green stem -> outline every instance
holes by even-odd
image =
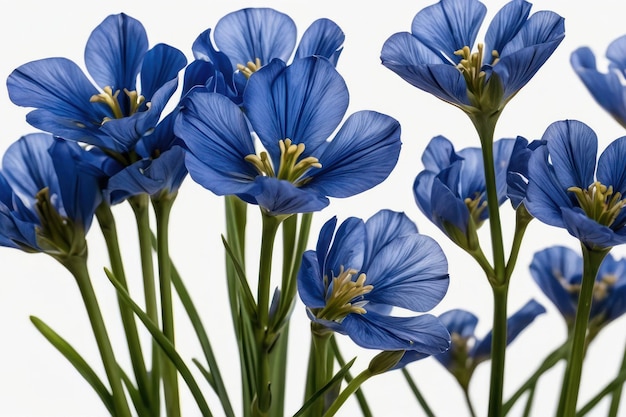
[[[613,391],[608,417],[617,417],[617,413],[619,409],[623,388],[623,382]],[[625,349],[622,360],[620,368],[620,373],[626,370],[626,349]]]
[[[574,326],[574,330],[571,347],[564,376],[560,400],[557,415],[561,417],[574,417],[575,414],[584,357],[589,316],[591,307],[596,276],[602,261],[608,252],[608,249],[590,249],[581,243],[583,256],[583,275],[576,316]]]
[[[534,398],[534,397],[536,390],[536,386],[532,386],[529,390],[528,398],[527,399],[524,410],[523,415],[523,417],[529,417],[532,409],[532,405]]]
[[[152,407],[151,395],[148,375],[138,334],[137,326],[135,320],[132,310],[123,302],[118,293],[118,304],[129,350],[130,357],[138,388],[140,394],[144,405],[150,408]],[[96,216],[105,240],[113,273],[120,284],[128,292],[128,287],[120,251],[116,226],[114,217],[108,204],[103,203],[96,209]]]
[[[313,356],[313,381],[312,392],[314,393],[321,389],[328,381],[330,375],[332,375],[332,371],[329,372],[328,362],[329,358],[329,342],[331,335],[326,329],[321,329],[321,332],[317,331],[321,328],[315,323],[311,323]],[[310,417],[323,415],[326,401],[325,402],[326,394],[317,400],[310,408],[309,413]]]
[[[375,374],[368,369],[366,369],[358,375],[351,381],[330,406],[327,411],[323,415],[323,417],[331,417],[335,415],[341,407],[354,392],[367,380]]]
[[[506,346],[507,342],[507,310],[508,284],[496,287],[492,287],[494,308],[492,339],[491,369],[489,411],[489,416],[494,417],[498,417],[503,415],[503,406],[502,402],[503,394]]]
[[[468,387],[463,387],[464,399],[465,397],[466,404],[470,413],[471,417],[476,417],[476,413],[473,406],[469,392]]]
[[[255,338],[257,354],[257,367],[256,402],[253,411],[255,417],[266,416],[271,405],[270,364],[269,349],[273,341],[268,339],[271,280],[272,259],[275,239],[278,228],[282,219],[262,212],[263,225],[259,269],[259,275],[257,299],[258,306],[257,311],[257,320],[255,328]]]
[[[435,417],[434,413],[427,403],[417,386],[409,372],[406,368],[402,368],[402,372],[411,390],[425,413],[427,417]]]
[[[119,366],[115,358],[111,344],[90,278],[86,262],[86,257],[73,256],[63,259],[62,263],[74,276],[78,285],[91,325],[102,360],[105,371],[110,384],[115,412],[115,417],[132,417],[127,403],[123,386]]]
[[[175,195],[170,194],[165,197],[152,200],[155,211],[156,224],[157,230],[157,253],[159,273],[159,282],[161,309],[162,330],[165,337],[175,346],[174,313],[173,314],[171,269],[172,270],[169,252],[169,220],[172,206],[175,200]],[[178,384],[178,375],[174,365],[163,353],[162,358],[164,392],[166,408],[166,415],[169,417],[180,417],[180,400]]]
[[[504,416],[508,413],[518,399],[528,390],[532,389],[543,374],[557,364],[561,360],[565,358],[569,348],[569,340],[549,354],[538,368],[526,382],[504,403],[503,410]]]
[[[622,369],[618,375],[584,406],[576,413],[576,417],[582,417],[588,412],[592,409],[604,398],[610,393],[615,391],[619,386],[623,385],[626,380],[626,369]]]
[[[355,393],[356,398],[362,411],[363,417],[374,417],[367,402],[362,390],[358,389]],[[346,366],[346,362],[343,357],[339,349],[335,336],[333,335],[330,340],[331,347],[334,356],[338,363],[340,368],[344,368]],[[344,378],[347,383],[349,383],[354,379],[349,371],[346,371]],[[405,372],[404,367],[402,372]],[[428,417],[434,417],[433,415]]]
[[[528,225],[533,218],[528,212],[524,205],[522,203],[516,211],[516,224],[514,236],[511,251],[506,265],[505,274],[506,280],[508,281],[512,275],[513,271],[515,267],[521,246],[522,241]]]
[[[144,295],[146,314],[155,324],[159,322],[159,315],[157,301],[151,239],[152,235],[149,219],[149,196],[145,194],[129,197],[129,203],[134,213],[137,225],[141,264]],[[155,341],[152,341],[152,362],[150,374],[151,380],[151,394],[152,402],[155,408],[155,415],[159,415],[160,393],[160,365],[159,361],[160,351]]]

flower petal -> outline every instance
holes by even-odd
[[[297,276],[297,280],[298,294],[305,305],[309,308],[321,308],[325,306],[325,291],[322,272],[319,268],[319,262],[315,251],[307,251],[303,254],[302,263]]]
[[[304,33],[296,51],[294,59],[298,59],[315,55],[327,58],[335,67],[341,53],[343,44],[345,39],[345,35],[339,26],[331,20],[323,18],[317,20],[310,25]]]
[[[271,215],[275,215],[313,212],[321,210],[329,204],[329,200],[324,196],[309,189],[298,188],[288,181],[278,179],[273,177],[258,176],[254,179],[257,186],[254,190],[247,191],[255,198],[258,205],[265,209]]]
[[[145,98],[146,102],[150,102],[154,94],[169,81],[178,77],[178,72],[185,67],[187,62],[183,53],[177,49],[165,44],[158,44],[147,52],[143,60],[143,65],[141,71],[141,95]]]
[[[354,269],[358,272],[362,271],[366,241],[365,223],[362,220],[354,217],[350,217],[342,222],[336,233],[330,250],[326,259],[324,274],[327,275],[329,280],[333,277],[337,277],[342,270]]]
[[[596,176],[597,180],[606,186],[612,186],[614,192],[619,192],[622,196],[626,195],[626,164],[623,163],[626,156],[626,136],[617,139],[609,144],[599,157],[598,162],[598,166]]]
[[[418,233],[417,226],[404,213],[396,212],[389,210],[381,210],[366,221],[366,229],[367,239],[366,254],[363,269],[365,270],[369,269],[369,261],[378,254],[380,250],[395,239],[401,237]]]
[[[497,13],[492,20],[485,36],[485,51],[487,55],[494,51],[501,52],[505,46],[520,30],[527,20],[531,10],[532,4],[522,0],[514,0],[504,5]]]
[[[455,153],[454,146],[448,139],[443,136],[436,136],[431,139],[422,156],[422,161],[426,170],[432,171],[436,174],[449,166],[454,162],[463,159]]]

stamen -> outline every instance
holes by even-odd
[[[321,168],[322,166],[318,159],[312,156],[306,157],[298,161],[300,157],[304,152],[305,148],[305,144],[293,144],[290,139],[279,140],[279,147],[281,154],[278,170],[278,173],[276,173],[266,152],[261,152],[260,157],[253,154],[245,156],[245,160],[253,165],[259,174],[288,181],[298,187],[307,183],[311,178],[302,178],[310,168]]]
[[[626,201],[619,192],[614,192],[612,186],[606,186],[597,181],[584,190],[578,187],[571,187],[567,190],[575,194],[580,206],[587,215],[590,218],[605,226],[611,226],[622,210],[626,205]]]
[[[484,44],[480,43],[477,46],[478,52],[471,53],[470,47],[465,46],[461,49],[454,52],[454,54],[461,57],[460,61],[456,66],[465,78],[468,90],[477,97],[480,97],[484,89],[486,73],[482,70],[484,57]],[[494,50],[491,53],[492,59],[491,66],[495,65],[499,59],[499,53]]]
[[[464,199],[464,203],[465,203],[476,226],[478,227],[483,221],[481,218],[482,213],[488,207],[487,201],[483,201],[481,202],[483,194],[476,192],[473,199],[468,197]]]
[[[261,62],[259,58],[256,58],[254,62],[250,61],[249,60],[245,66],[241,64],[237,64],[237,69],[242,73],[249,79],[252,74],[257,71],[262,67]]]
[[[593,301],[600,301],[606,298],[609,294],[612,288],[618,280],[617,276],[613,274],[606,274],[608,275],[603,275],[601,279],[596,281],[594,286],[593,293]]]
[[[332,289],[330,294],[326,298],[326,306],[316,316],[325,320],[340,321],[350,313],[359,314],[365,314],[366,310],[362,307],[368,302],[362,298],[366,294],[372,291],[374,287],[371,285],[365,285],[366,275],[361,273],[354,282],[352,278],[358,271],[351,269],[344,270],[342,266],[338,276],[332,278]],[[325,283],[329,283],[327,277],[324,277]]]
[[[111,109],[114,119],[126,117],[124,116],[119,100],[119,96],[120,90],[113,91],[110,86],[103,87],[103,92],[98,94],[93,95],[90,99],[90,102],[95,103],[101,103],[106,105]],[[124,92],[128,98],[130,107],[127,116],[130,116],[136,113],[144,102],[145,98],[136,91],[130,91],[124,88]],[[113,118],[105,117],[102,121],[102,125]],[[150,107],[150,103],[146,103],[146,107]]]

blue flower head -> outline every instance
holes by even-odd
[[[344,80],[326,58],[309,57],[297,60],[288,66],[280,60],[275,60],[258,71],[250,78],[243,97],[243,110],[223,95],[196,88],[183,99],[181,113],[175,124],[175,132],[185,143],[187,149],[186,164],[192,178],[201,185],[218,195],[235,195],[252,204],[257,204],[269,214],[278,215],[317,211],[330,204],[327,197],[348,197],[369,189],[385,179],[396,164],[400,149],[400,126],[394,118],[371,111],[360,111],[350,116],[337,132],[332,140],[327,140],[343,119],[348,105],[348,92]],[[258,155],[255,146],[255,135],[264,148]]]
[[[132,159],[132,152],[137,142],[143,137],[152,133],[166,104],[176,89],[178,72],[187,64],[183,52],[164,44],[159,44],[149,49],[145,30],[140,22],[124,14],[110,15],[90,34],[85,50],[85,65],[96,87],[75,63],[65,58],[49,58],[27,63],[19,67],[11,73],[7,81],[7,87],[11,100],[17,105],[36,108],[27,115],[27,120],[31,125],[65,139],[92,144],[115,154],[119,159]]]
[[[476,52],[472,52],[477,35],[486,13],[486,7],[478,0],[442,0],[417,12],[412,23],[411,32],[396,33],[387,40],[382,49],[381,58],[383,64],[414,86],[458,107],[469,113],[479,112],[488,115],[501,111],[507,102],[529,81],[555,50],[564,37],[564,19],[551,11],[540,11],[529,17],[531,4],[522,0],[513,0],[500,9],[488,27],[484,43],[478,43]]]
[[[443,325],[432,315],[396,317],[389,314],[393,306],[416,312],[428,311],[438,304],[447,291],[448,284],[447,261],[439,245],[431,238],[418,234],[415,225],[402,213],[383,210],[376,214],[366,222],[356,218],[347,218],[335,232],[336,218],[329,220],[321,229],[316,249],[305,252],[297,280],[299,293],[317,332],[333,331],[348,335],[358,345],[370,349],[414,351],[426,355],[440,353],[448,348],[449,336]]]
[[[451,334],[451,345],[448,351],[434,356],[447,370],[451,372],[462,386],[467,388],[476,366],[490,358],[492,335],[491,331],[482,339],[478,339],[474,332],[479,319],[470,312],[460,309],[455,309],[444,313],[439,317]],[[526,327],[532,323],[537,316],[546,312],[545,308],[535,301],[531,300],[507,319],[507,345],[511,343]]]
[[[547,145],[538,147],[531,155],[528,167],[528,185],[525,206],[534,217],[547,224],[563,228],[591,249],[605,249],[626,242],[626,201],[622,197],[626,191],[626,137],[619,138],[610,144],[596,161],[598,144],[595,132],[582,122],[569,120],[552,123],[542,137]]]
[[[531,274],[536,283],[562,314],[570,330],[573,329],[578,302],[583,271],[583,258],[573,250],[565,247],[557,246],[538,251],[533,257],[530,267]],[[595,336],[599,330],[626,312],[626,259],[616,260],[609,252],[602,263],[596,277],[589,321],[590,335]]]
[[[470,147],[455,153],[453,144],[443,136],[437,136],[430,141],[422,157],[425,168],[416,178],[414,184],[414,197],[420,209],[428,218],[461,247],[472,250],[478,245],[476,231],[488,217],[488,212],[482,154],[480,148]],[[515,141],[511,139],[500,139],[493,144],[498,199],[501,204],[507,200],[507,186],[506,177]]]
[[[607,73],[598,71],[595,56],[589,47],[582,47],[574,51],[571,56],[571,64],[575,71],[594,98],[614,119],[624,127],[626,127],[626,88],[621,80],[626,76],[626,35],[618,38],[609,44],[607,49],[606,56],[610,62]]]
[[[184,92],[188,91],[194,86],[202,85],[210,91],[224,94],[237,104],[241,104],[244,89],[248,78],[260,68],[276,58],[288,63],[296,45],[297,32],[295,23],[289,16],[270,8],[247,8],[227,14],[220,19],[213,32],[209,28],[199,35],[192,48],[195,59],[186,70],[185,75]],[[328,58],[335,66],[341,52],[345,36],[339,27],[329,19],[317,19],[304,33],[295,54],[294,59],[317,55]],[[213,33],[214,42],[210,39]]]
[[[10,146],[5,153],[0,174],[0,245],[17,248],[30,252],[44,252],[56,257],[60,257],[86,254],[85,236],[90,226],[96,208],[102,200],[99,184],[99,172],[83,162],[85,158],[82,154],[87,153],[78,144],[54,138],[50,134],[38,133],[24,136]]]

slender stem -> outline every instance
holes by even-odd
[[[123,302],[118,293],[118,304],[129,350],[130,357],[138,388],[143,404],[150,408],[152,407],[151,394],[149,387],[149,381],[134,315],[132,311],[127,304]],[[114,217],[108,204],[103,203],[96,209],[96,216],[105,240],[113,273],[120,284],[128,292],[128,287],[120,251],[116,226]]]
[[[472,417],[476,417],[476,413],[473,406],[469,392],[468,387],[463,387],[463,391],[465,400],[469,411],[471,416]]]
[[[490,392],[489,411],[489,416],[494,417],[498,417],[503,415],[503,406],[502,402],[503,394],[506,346],[507,342],[507,310],[508,284],[496,287],[492,287],[494,307],[492,342]]]
[[[369,369],[366,369],[358,375],[351,381],[330,406],[327,411],[323,415],[323,417],[330,417],[334,416],[349,397],[367,380],[374,375]]]
[[[575,414],[585,350],[585,342],[587,334],[588,321],[592,302],[593,292],[596,276],[602,261],[608,252],[606,249],[599,250],[586,248],[588,247],[581,243],[583,255],[583,274],[582,281],[574,327],[573,337],[563,381],[561,395],[557,414],[561,417],[573,417]]]
[[[613,391],[608,417],[617,417],[617,412],[618,412],[621,400],[623,388],[623,382]],[[620,372],[626,371],[626,349],[625,349],[622,360],[620,368]]]
[[[165,337],[175,346],[174,316],[172,299],[171,266],[169,251],[169,219],[172,206],[175,200],[175,195],[170,194],[165,197],[152,200],[155,211],[156,224],[157,230],[157,251],[159,274],[159,282],[161,309],[162,330]],[[180,416],[180,400],[178,384],[178,376],[177,371],[173,363],[163,353],[162,358],[164,392],[166,408],[166,415],[169,417],[176,417]]]
[[[362,390],[358,389],[355,394],[363,415],[363,417],[374,417],[367,402]],[[330,340],[331,347],[334,356],[338,363],[340,368],[345,368],[346,363],[339,349],[335,336],[333,335]],[[349,371],[346,371],[344,378],[347,383],[349,383],[354,379]],[[404,367],[402,372],[405,372]],[[428,417],[434,417],[433,415]]]
[[[331,335],[326,329],[319,332],[314,329],[319,326],[315,323],[311,323],[313,347],[314,350],[313,355],[313,383],[312,392],[314,393],[321,389],[328,382],[329,376],[332,372],[329,373],[328,361],[329,355],[329,342]],[[325,409],[325,402],[326,394],[317,400],[309,409],[309,416],[318,416],[322,415]]]
[[[417,386],[409,372],[406,368],[402,368],[402,372],[411,390],[425,413],[427,417],[435,417],[434,413],[427,403]]]
[[[536,386],[532,386],[529,390],[528,398],[527,399],[524,410],[523,415],[523,417],[529,417],[532,409],[532,405],[534,398],[534,397],[536,390]]]
[[[281,222],[281,218],[262,213],[263,224],[259,270],[259,275],[257,299],[258,304],[257,315],[257,320],[255,328],[255,338],[257,354],[257,396],[253,414],[255,417],[266,416],[271,404],[270,367],[269,349],[272,341],[268,340],[270,296],[272,261],[274,244],[277,231]]]
[[[157,303],[151,239],[152,235],[149,219],[149,196],[144,194],[131,197],[128,201],[135,215],[137,225],[141,264],[144,295],[146,314],[155,324],[159,322],[159,316]],[[153,411],[158,415],[158,409],[160,402],[160,351],[156,342],[152,341],[152,362],[150,374],[151,380],[152,404],[157,408]]]
[[[119,366],[115,358],[111,344],[90,278],[86,263],[86,257],[73,256],[65,259],[61,262],[74,276],[78,285],[91,325],[102,360],[111,388],[116,417],[131,417],[122,382]]]
[[[522,203],[516,211],[516,226],[512,246],[508,261],[507,261],[505,273],[506,279],[508,281],[512,275],[513,271],[515,267],[523,238],[528,225],[533,218],[528,212],[524,205]]]
[[[597,405],[607,395],[615,390],[626,381],[626,369],[622,369],[618,375],[584,406],[576,413],[576,417],[581,417],[583,416]]]

